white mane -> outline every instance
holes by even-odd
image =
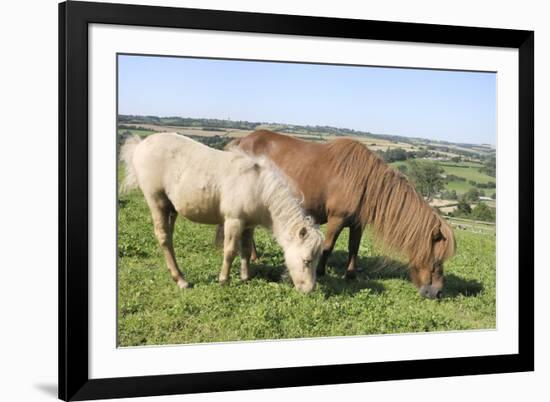
[[[262,201],[268,208],[273,218],[273,225],[272,230],[276,238],[283,240],[284,233],[297,233],[302,227],[306,227],[311,234],[310,230],[319,231],[318,227],[310,216],[306,216],[302,208],[303,200],[299,200],[295,195],[297,191],[295,186],[291,179],[284,175],[277,166],[264,156],[253,156],[234,146],[227,151],[241,156],[246,160],[250,161],[252,167],[255,164],[260,167],[260,181],[263,187],[261,193]],[[312,243],[311,246],[322,242],[322,236],[307,236],[305,242]]]

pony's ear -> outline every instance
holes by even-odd
[[[302,227],[299,232],[299,235],[300,239],[304,239],[307,234],[307,229],[306,227]]]

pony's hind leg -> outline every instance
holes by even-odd
[[[241,265],[240,276],[241,280],[246,281],[250,278],[249,272],[249,268],[251,257],[253,250],[253,230],[252,228],[246,229],[242,232],[241,241],[240,253],[241,257]]]
[[[224,257],[220,274],[219,279],[220,284],[225,284],[229,282],[229,274],[231,265],[237,253],[243,229],[241,221],[237,219],[227,219],[224,224]]]
[[[219,224],[218,226],[217,224],[216,231],[214,241],[214,245],[219,248],[223,247],[224,241],[224,226],[223,224]]]
[[[221,224],[217,226],[216,231],[214,242],[214,245],[221,248],[223,246],[224,242],[224,226],[225,225]],[[251,254],[250,259],[251,261],[255,261],[259,258],[258,257],[256,246],[254,241],[252,237],[251,242]]]
[[[164,254],[167,266],[172,278],[180,288],[188,288],[189,284],[184,278],[182,273],[178,267],[173,246],[173,234],[175,222],[177,217],[177,213],[171,203],[164,194],[154,196],[146,197],[153,219],[154,229],[155,235]]]
[[[251,239],[251,255],[250,260],[253,261],[257,261],[258,259],[257,249],[253,237]]]

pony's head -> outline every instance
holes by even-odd
[[[311,224],[306,224],[290,232],[284,250],[285,261],[291,278],[296,288],[305,293],[309,293],[314,289],[316,281],[316,267],[322,250],[323,238],[322,234],[316,226]]]
[[[443,219],[437,218],[438,222],[433,227],[426,230],[425,246],[418,249],[418,253],[412,256],[410,263],[410,271],[411,279],[418,289],[421,296],[433,299],[437,299],[441,298],[443,289],[445,282],[443,270],[443,263],[454,254],[456,244],[452,229]]]
[[[263,204],[269,212],[271,228],[276,239],[284,251],[285,262],[292,280],[296,288],[305,293],[309,293],[314,289],[316,281],[316,266],[322,250],[323,235],[311,217],[307,216],[301,206],[301,202],[294,194],[291,180],[286,176],[268,159],[264,157],[254,159],[260,167],[261,192]]]

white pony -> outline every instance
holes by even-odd
[[[121,148],[121,158],[126,164],[126,177],[120,190],[125,191],[140,186],[152,214],[155,235],[163,251],[170,274],[181,289],[189,286],[177,264],[172,241],[174,225],[178,213],[194,222],[209,224],[224,224],[224,256],[219,279],[222,284],[229,281],[229,270],[236,253],[240,249],[241,263],[240,277],[243,281],[249,278],[249,265],[254,227],[260,225],[272,230],[275,238],[284,250],[285,261],[295,287],[306,293],[314,289],[316,277],[315,267],[321,251],[323,236],[310,217],[306,217],[298,201],[294,196],[286,179],[268,159],[249,156],[239,151],[218,151],[176,133],[153,134],[142,141],[137,137],[129,137]]]

